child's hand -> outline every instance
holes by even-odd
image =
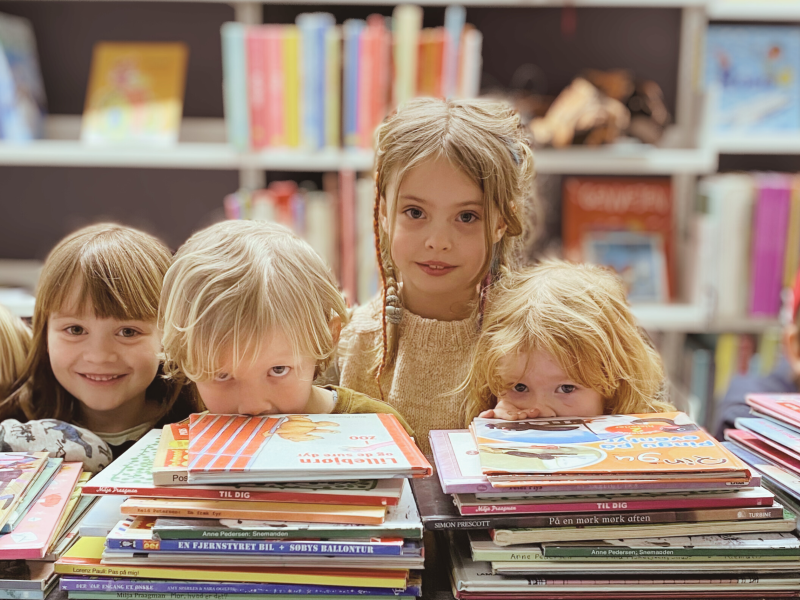
[[[514,421],[529,418],[534,418],[533,416],[529,417],[529,411],[522,409],[505,400],[499,400],[495,408],[480,413],[479,417],[484,418],[491,418]],[[538,417],[538,410],[530,412],[535,412]]]

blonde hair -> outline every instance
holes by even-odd
[[[96,317],[126,320],[156,321],[162,281],[171,261],[171,253],[160,240],[143,232],[117,224],[104,223],[86,227],[67,236],[56,245],[46,259],[37,289],[34,313],[31,350],[21,376],[6,399],[0,405],[0,419],[15,417],[30,419],[52,418],[73,422],[79,412],[76,400],[56,379],[49,360],[47,332],[49,317],[77,300],[77,305],[70,307],[80,311],[91,307]],[[147,396],[159,401],[162,407],[159,417],[167,414],[177,399],[180,390],[174,390],[158,376],[147,390]]]
[[[376,131],[376,194],[373,225],[382,287],[382,333],[374,370],[379,387],[381,373],[395,361],[398,343],[397,333],[402,311],[397,272],[390,250],[397,210],[397,198],[387,198],[389,184],[395,184],[395,197],[407,172],[426,161],[444,157],[482,190],[486,217],[485,222],[486,261],[474,285],[481,284],[481,299],[484,290],[498,275],[516,267],[522,245],[526,224],[526,204],[530,195],[534,173],[533,155],[517,114],[507,103],[485,100],[442,100],[430,98],[418,98],[408,102],[386,118]],[[493,245],[493,232],[500,218],[507,228],[501,240]],[[380,225],[381,201],[385,201],[389,224],[387,232]]]
[[[330,326],[331,320],[338,315],[344,325],[348,320],[346,306],[329,269],[309,245],[282,226],[273,223],[254,221],[224,221],[193,235],[178,251],[165,279],[159,316],[167,375],[181,381],[205,381],[215,376],[222,365],[223,356],[230,351],[234,370],[249,354],[254,361],[264,337],[277,328],[288,336],[296,353],[316,358],[317,375],[328,366],[335,350],[336,337]]]
[[[5,398],[14,383],[21,376],[31,343],[31,331],[20,318],[14,315],[4,306],[0,305],[0,398]]]
[[[661,358],[638,325],[627,301],[621,279],[609,269],[592,265],[551,260],[507,276],[491,289],[484,316],[484,326],[476,346],[470,371],[464,387],[467,393],[466,410],[467,424],[481,412],[494,407],[498,396],[514,384],[504,380],[500,367],[502,359],[515,354],[542,351],[551,356],[572,380],[601,394],[607,414],[628,414],[673,411],[673,407],[663,399],[665,376]]]

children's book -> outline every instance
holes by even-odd
[[[563,246],[565,259],[575,262],[591,261],[615,269],[626,284],[631,301],[661,302],[669,300],[674,284],[673,249],[673,192],[669,178],[569,177],[564,180],[562,193],[563,211]]]
[[[397,419],[391,414],[278,415],[258,417],[207,415],[191,415],[188,465],[189,483],[223,483],[233,481],[329,481],[358,478],[420,477],[431,475],[432,468]]]
[[[197,518],[235,519],[351,524],[379,524],[384,522],[386,507],[381,506],[351,506],[347,505],[280,503],[225,500],[198,500],[174,498],[165,499],[157,498],[130,498],[121,505],[122,515],[153,516],[167,516]]]
[[[759,416],[763,415],[777,419],[790,427],[800,428],[800,394],[749,394],[746,399],[747,404],[750,406],[751,410]]]
[[[482,470],[493,482],[524,482],[548,479],[606,479],[612,476],[619,479],[714,480],[750,480],[750,470],[747,465],[723,447],[713,437],[698,426],[684,412],[624,415],[608,415],[585,418],[557,418],[510,421],[476,418],[470,426],[478,447]]]
[[[42,136],[46,103],[44,87],[40,70],[35,38],[31,23],[22,17],[0,14],[0,139],[15,141],[28,141]]]
[[[800,435],[793,431],[766,419],[754,418],[736,418],[735,423],[736,429],[743,429],[752,432],[770,440],[776,444],[778,448],[783,448],[786,452],[793,453],[800,458]]]
[[[384,523],[377,525],[359,525],[312,523],[299,523],[227,519],[214,520],[210,519],[190,519],[158,518],[153,528],[155,534],[160,540],[215,539],[320,539],[327,540],[400,537],[406,539],[422,539],[422,525],[409,482],[402,480],[404,484],[403,492],[398,505],[388,507]]]
[[[38,475],[26,491],[20,502],[11,515],[6,523],[0,530],[0,534],[10,533],[25,516],[32,504],[36,502],[49,483],[59,470],[63,459],[59,458],[48,458],[46,465]]]
[[[176,425],[169,425],[162,430],[158,429],[151,430],[121,456],[89,481],[82,491],[87,495],[111,495],[214,500],[230,500],[360,505],[367,506],[392,506],[398,503],[404,484],[402,479],[375,480],[371,479],[328,482],[296,482],[240,484],[206,486],[172,485],[173,479],[182,479],[185,485],[187,475],[184,465],[180,473],[170,467],[167,477],[169,487],[153,484],[155,476],[151,473],[154,463],[163,465],[173,458],[167,458],[167,452],[171,453],[177,463],[182,464],[186,461],[188,438],[188,426],[176,428],[185,430],[184,447],[172,447],[183,433],[173,433]]]
[[[46,554],[51,542],[57,533],[57,529],[63,513],[82,472],[82,463],[63,463],[59,472],[49,484],[42,495],[26,514],[21,523],[10,533],[0,536],[0,559],[24,558],[29,559],[41,559]]]
[[[139,567],[135,566],[119,566],[101,562],[106,538],[98,537],[81,537],[64,556],[55,563],[55,571],[60,574],[122,577],[127,579],[146,578],[169,580],[298,584],[332,585],[395,588],[406,587],[408,579],[408,570],[375,570],[303,568],[283,568],[267,569],[256,567],[183,567],[179,569],[168,566]]]
[[[4,526],[22,500],[27,490],[37,478],[47,462],[48,455],[44,452],[35,453],[25,452],[6,452],[0,454],[0,527]]]
[[[41,593],[51,588],[53,584],[58,578],[55,574],[52,563],[37,561],[14,560],[0,562],[0,591],[7,591],[14,590],[13,594],[20,594],[20,599],[25,597],[22,593],[30,594]]]
[[[760,436],[749,431],[734,429],[729,429],[725,431],[725,439],[737,444],[756,453],[765,458],[786,468],[796,475],[800,475],[800,461],[797,457],[782,450],[774,444],[768,443],[767,439]]]
[[[656,480],[625,481],[617,479],[601,480],[543,481],[536,485],[495,488],[481,470],[479,454],[472,433],[468,430],[432,430],[430,434],[430,441],[442,490],[447,494],[474,493],[479,499],[508,498],[537,498],[560,495],[578,495],[606,493],[648,493],[657,494],[675,492],[722,492],[734,489],[759,487],[761,480],[759,474],[753,474],[749,482],[679,482]]]
[[[95,45],[82,125],[82,140],[91,143],[122,142],[164,145],[177,143],[181,119],[189,47],[182,43],[137,43],[101,42]]]
[[[706,57],[706,81],[711,105],[708,113],[713,119],[712,128],[719,134],[736,133],[791,132],[800,130],[800,26],[725,25],[713,24],[708,27]]]

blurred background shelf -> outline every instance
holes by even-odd
[[[800,21],[800,3],[795,0],[766,0],[762,1],[726,0],[709,0],[706,10],[708,17],[713,20],[738,21],[763,21],[767,22],[792,21]]]
[[[712,138],[710,144],[719,154],[782,154],[786,155],[793,154],[800,154],[800,133],[792,134],[728,135]]]

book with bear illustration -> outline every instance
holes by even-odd
[[[516,421],[476,418],[470,426],[478,447],[482,471],[494,485],[533,485],[536,480],[583,479],[603,479],[613,475],[616,480],[663,479],[690,481],[747,481],[751,477],[748,467],[682,412],[567,418],[545,418]]]
[[[343,479],[413,477],[430,475],[433,469],[396,418],[390,414],[354,414],[246,416],[205,414],[191,416],[188,449],[188,483],[209,483],[274,481],[331,481]]]

